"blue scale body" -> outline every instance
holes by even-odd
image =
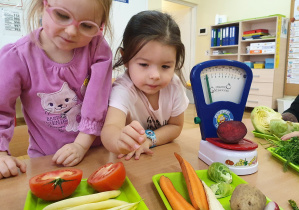
[[[201,131],[202,139],[211,138],[217,138],[217,129],[214,124],[215,124],[215,115],[223,110],[231,113],[232,119],[229,120],[241,121],[242,119],[251,85],[253,76],[251,68],[242,62],[229,60],[220,59],[218,60],[211,60],[203,62],[193,67],[191,71],[190,78],[193,93],[197,114],[201,121],[200,126]],[[227,66],[236,67],[244,70],[246,74],[246,78],[241,98],[239,103],[235,103],[230,101],[216,101],[209,104],[205,102],[203,86],[207,84],[202,84],[200,77],[203,70],[210,67],[216,67],[218,66]]]

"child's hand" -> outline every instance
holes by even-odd
[[[61,164],[64,166],[73,166],[78,164],[83,158],[87,150],[83,148],[80,144],[74,142],[74,143],[67,144],[65,145],[56,152],[52,159],[53,162],[57,164]]]
[[[26,171],[26,166],[25,162],[22,161],[17,159],[17,158],[10,156],[6,154],[1,154],[0,157],[0,179],[18,175],[18,168],[19,168],[21,172],[25,173]]]
[[[150,147],[152,143],[151,140],[146,140],[138,149],[134,151],[127,154],[122,154],[118,155],[118,158],[122,158],[125,157],[125,160],[130,160],[135,154],[135,160],[139,160],[142,153],[149,154],[147,155],[152,155],[153,153],[153,151],[148,147]]]
[[[289,112],[286,112],[282,114],[282,119],[285,121],[298,122],[298,121],[295,115]]]
[[[145,131],[141,124],[137,121],[132,121],[129,125],[125,126],[121,131],[119,139],[117,143],[118,150],[123,154],[127,154],[133,152],[135,153],[136,150],[140,148],[140,146],[144,143],[147,138],[146,139]]]
[[[296,131],[292,132],[281,137],[281,140],[287,140],[293,137],[294,137],[298,136],[299,138],[299,131]]]

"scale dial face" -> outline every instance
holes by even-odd
[[[214,66],[206,68],[201,71],[200,76],[204,96],[206,104],[210,104],[214,102],[221,101],[229,101],[234,103],[239,104],[242,96],[247,76],[245,70],[237,67],[231,66],[223,66]]]

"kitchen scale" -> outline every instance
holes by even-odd
[[[217,129],[219,124],[223,122],[232,120],[237,121],[241,121],[242,119],[253,76],[252,71],[247,65],[238,61],[226,60],[221,59],[217,60],[210,60],[196,65],[192,70],[190,76],[191,83],[196,109],[198,117],[195,117],[194,122],[200,125],[202,139],[200,142],[200,148],[198,154],[199,158],[209,165],[214,162],[220,162],[231,168],[229,169],[238,175],[243,175],[255,173],[258,167],[257,156],[257,149],[258,145],[256,143],[244,138],[238,144],[227,144],[222,142],[217,135]]]

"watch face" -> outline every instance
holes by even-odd
[[[154,131],[150,130],[146,130],[145,132],[147,137],[151,139],[155,139],[156,137]]]
[[[157,142],[155,133],[153,132],[155,131],[149,130],[145,130],[145,133],[148,139],[149,138],[152,142],[152,146],[149,148],[151,148],[155,147]]]

